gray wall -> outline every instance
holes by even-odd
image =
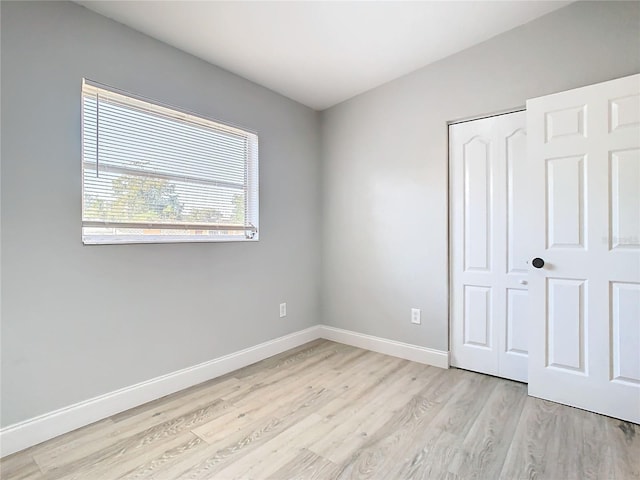
[[[569,6],[325,111],[322,118],[323,198],[323,247],[322,318],[324,323],[360,332],[441,350],[448,350],[448,276],[447,121],[487,114],[524,105],[526,99],[640,72],[640,2],[581,2]],[[419,326],[410,324],[410,307],[422,308],[424,322]]]
[[[2,3],[1,36],[2,194],[2,304],[1,377],[3,426],[272,339],[318,323],[319,265],[319,114],[303,106],[71,3]],[[80,90],[82,76],[258,131],[260,140],[261,234],[258,243],[83,246],[81,242],[80,115]],[[288,317],[279,319],[277,304],[288,301]]]

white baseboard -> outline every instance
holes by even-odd
[[[14,453],[115,414],[212,379],[317,339],[322,338],[373,351],[421,363],[444,368],[449,368],[449,353],[390,340],[323,325],[318,325],[269,341],[249,348],[112,392],[0,429],[0,457]]]
[[[319,337],[330,340],[392,356],[401,358],[416,362],[443,368],[449,368],[449,352],[432,349],[404,343],[333,327],[323,325],[319,325]]]
[[[220,376],[316,339],[320,338],[318,325],[304,330],[271,340],[237,352],[118,390],[6,427],[0,430],[0,458],[110,416],[145,403]]]

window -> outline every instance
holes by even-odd
[[[82,235],[84,244],[141,243],[258,240],[258,140],[256,134],[129,96],[84,80],[82,92],[82,174],[83,182]]]

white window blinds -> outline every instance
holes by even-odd
[[[258,239],[258,140],[256,134],[109,90],[84,80],[82,92],[82,111],[83,243],[171,242],[178,241],[208,241]]]

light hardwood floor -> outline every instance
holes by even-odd
[[[127,411],[0,460],[1,479],[161,479],[380,479],[384,480],[407,479],[640,479],[640,426],[529,397],[523,384],[456,369],[439,369],[327,341],[319,340],[192,388]]]

